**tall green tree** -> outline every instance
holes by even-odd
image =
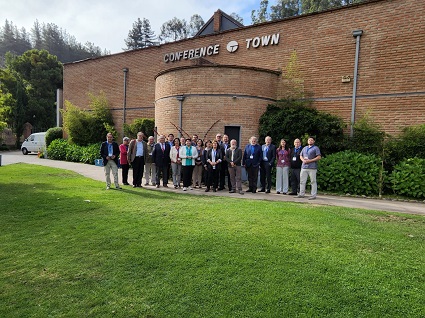
[[[127,39],[125,39],[125,43],[127,48],[123,50],[130,50],[142,48],[152,46],[157,44],[157,39],[154,32],[152,31],[150,23],[148,19],[144,18],[142,19],[138,18],[133,24],[133,28],[129,31]]]
[[[188,36],[193,37],[202,27],[205,24],[203,19],[202,18],[199,14],[193,14],[191,18],[188,27]]]
[[[186,20],[183,19],[181,20],[176,17],[173,18],[173,19],[166,22],[161,26],[161,30],[159,38],[162,43],[172,42],[175,41],[187,38],[188,36],[188,26]]]

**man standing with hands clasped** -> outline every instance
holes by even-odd
[[[107,183],[106,189],[109,190],[111,185],[110,173],[112,169],[115,187],[117,189],[122,189],[119,185],[118,176],[118,157],[120,153],[119,147],[117,143],[113,141],[113,136],[110,132],[106,136],[108,141],[103,142],[100,149],[100,154],[103,160],[104,169],[106,180],[106,185]]]
[[[311,195],[308,200],[312,200],[316,199],[317,191],[317,184],[316,180],[317,168],[317,163],[321,158],[320,149],[314,145],[315,141],[314,137],[310,136],[308,139],[308,146],[304,147],[301,152],[300,158],[303,163],[302,164],[300,176],[300,190],[298,198],[304,198],[305,194],[305,190],[308,176],[310,177],[311,187]]]

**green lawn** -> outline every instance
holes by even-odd
[[[300,204],[168,193],[143,189],[105,190],[103,182],[93,181],[70,171],[22,164],[0,167],[0,317],[281,317],[425,317],[425,217],[334,207],[317,207]]]

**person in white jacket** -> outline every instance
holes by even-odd
[[[195,161],[198,156],[197,150],[196,147],[192,146],[192,144],[191,139],[186,139],[185,144],[187,145],[180,147],[179,151],[179,155],[182,161],[183,183],[183,191],[185,191],[189,188],[190,190],[194,189],[191,186],[192,175],[195,163]]]
[[[179,138],[175,138],[173,142],[174,146],[173,145],[170,151],[170,154],[172,173],[173,184],[175,189],[180,188],[181,176],[181,159],[179,153],[181,146]]]

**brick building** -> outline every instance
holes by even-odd
[[[64,68],[64,98],[83,109],[88,103],[88,91],[97,94],[103,91],[110,102],[117,130],[121,131],[123,122],[130,123],[136,118],[149,117],[154,118],[158,133],[179,135],[175,125],[189,134],[197,134],[202,138],[210,128],[207,138],[212,138],[218,132],[226,132],[245,143],[251,135],[257,134],[258,120],[268,104],[287,95],[287,88],[282,72],[288,64],[292,53],[296,52],[300,80],[313,99],[313,107],[340,116],[349,124],[353,115],[358,119],[367,112],[387,133],[396,134],[405,126],[425,123],[425,1],[409,0],[372,0],[367,3],[250,26],[221,31],[227,15],[218,10],[208,23],[209,34],[162,45],[66,64]],[[356,63],[358,68],[358,77],[354,76]]]

